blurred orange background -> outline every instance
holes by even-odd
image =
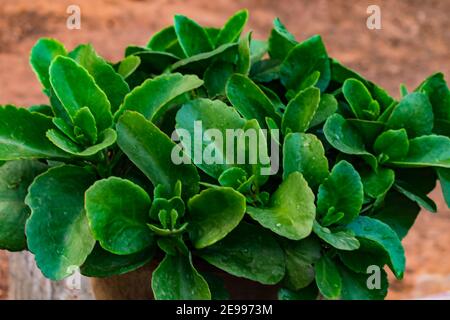
[[[398,87],[401,82],[413,89],[427,76],[437,71],[443,71],[450,80],[450,1],[428,0],[353,1],[337,0],[254,0],[250,1],[210,0],[57,0],[0,0],[0,103],[24,106],[47,102],[28,63],[29,51],[39,37],[54,37],[64,42],[69,49],[80,43],[91,42],[102,56],[113,61],[121,58],[127,44],[145,45],[152,33],[171,23],[174,14],[184,14],[205,25],[220,26],[238,9],[247,8],[251,11],[248,29],[254,30],[254,38],[266,38],[270,31],[273,19],[278,16],[299,41],[314,34],[321,34],[331,55],[387,89],[395,96],[399,96]],[[431,197],[438,203],[439,211],[436,215],[423,211],[410,233],[404,241],[407,255],[407,268],[404,281],[392,281],[388,299],[406,299],[428,297],[450,291],[450,212],[444,204],[439,190],[435,190]],[[368,5],[378,5],[381,10],[382,30],[369,30],[366,25]],[[81,8],[81,30],[66,29],[67,7],[74,4]],[[0,298],[6,298],[8,285],[7,254],[0,252]]]

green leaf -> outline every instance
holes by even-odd
[[[400,239],[404,238],[413,225],[420,211],[420,207],[414,202],[397,192],[389,192],[386,196],[384,203],[384,206],[379,209],[374,213],[373,217],[383,222],[392,228]]]
[[[217,275],[211,272],[201,272],[201,275],[204,277],[208,284],[211,294],[211,299],[214,300],[228,300],[230,299],[230,295],[226,288],[225,287],[225,283],[223,279]]]
[[[209,66],[206,70],[203,78],[205,87],[206,87],[209,97],[213,98],[217,96],[225,96],[225,90],[226,84],[229,79],[234,73],[234,68],[233,64],[216,61]]]
[[[95,82],[94,78],[90,75],[86,69],[70,58],[59,56],[52,63],[50,67],[50,81],[57,96],[72,119],[74,118],[78,110],[87,106],[95,117],[99,132],[110,127],[112,123],[111,106],[106,95]]]
[[[273,28],[270,35],[268,42],[269,47],[268,48],[269,54],[272,59],[277,59],[281,61],[285,59],[291,49],[298,43],[295,38],[286,28],[282,23],[278,17],[273,22]]]
[[[428,97],[433,108],[433,112],[436,120],[450,120],[450,91],[445,81],[443,73],[436,73],[425,80],[416,90],[417,91],[425,93]]]
[[[232,142],[224,139],[216,139],[209,141],[206,139],[199,139],[194,132],[200,132],[203,136],[206,131],[210,129],[220,130],[221,136],[227,138],[226,129],[243,129],[246,123],[235,110],[218,100],[197,99],[187,102],[178,112],[176,118],[176,128],[182,144],[190,157],[197,166],[209,175],[217,179],[226,170],[231,167],[236,166],[237,161],[227,161],[230,151],[226,150],[226,146]],[[212,159],[201,159],[208,155],[208,149]],[[196,145],[201,152],[195,152]],[[236,159],[237,152],[233,153]],[[200,126],[198,121],[201,121],[201,129]],[[218,161],[213,161],[215,157]],[[237,138],[233,141],[237,142]]]
[[[251,45],[253,42],[251,38],[253,33],[249,32],[246,36],[241,37],[238,43],[238,59],[236,63],[236,73],[239,73],[248,76],[250,72],[252,63],[251,58]]]
[[[62,56],[66,56],[67,52],[63,44],[58,41],[54,39],[46,38],[40,38],[33,47],[31,51],[30,59],[30,63],[39,80],[45,89],[49,89],[51,86],[49,78],[49,69],[50,65],[54,58],[60,55]]]
[[[362,138],[359,134],[348,122],[348,121],[338,114],[334,114],[327,119],[323,129],[327,141],[336,149],[346,154],[361,156],[373,169],[377,168],[377,161],[375,157],[366,150]]]
[[[161,74],[172,65],[180,61],[180,58],[168,52],[154,51],[144,48],[136,48],[136,52],[133,53],[134,49],[128,51],[132,52],[132,55],[138,57],[141,62],[137,70],[143,72],[144,76],[143,80],[148,78],[154,74]],[[130,56],[131,54],[126,54],[126,56]]]
[[[382,247],[375,242],[368,240],[364,239],[360,239],[360,246],[357,250],[351,251],[339,251],[338,255],[342,263],[351,270],[358,273],[366,273],[369,266],[376,266],[383,269],[387,262],[387,257]]]
[[[242,277],[265,284],[276,284],[284,277],[285,271],[285,266],[284,253],[271,233],[251,224],[241,223],[227,237],[213,245],[197,252],[198,254],[210,264],[231,274],[238,277]]]
[[[111,105],[111,110],[113,114],[120,106],[124,98],[129,92],[129,87],[121,75],[116,72],[111,65],[107,63],[104,59],[98,56],[92,45],[87,44],[85,45],[80,45],[69,54],[70,57],[76,61],[89,72],[94,79],[99,88],[106,94]]]
[[[86,191],[86,213],[95,239],[99,241],[102,247],[112,253],[120,255],[127,255],[139,252],[153,244],[153,235],[147,226],[148,218],[151,202],[150,198],[142,188],[128,180],[115,177],[110,178],[98,181]]]
[[[132,55],[123,59],[120,63],[118,67],[118,73],[125,79],[127,78],[135,72],[141,63],[141,59],[137,56]]]
[[[219,177],[218,180],[221,185],[225,187],[233,187],[231,188],[236,189],[238,188],[244,183],[248,180],[248,175],[246,171],[241,168],[237,167],[232,167],[223,172]]]
[[[344,160],[343,160],[334,166],[329,177],[323,183],[319,188],[317,199],[317,210],[319,214],[324,215],[330,208],[334,208],[335,212],[343,212],[344,216],[341,221],[343,224],[348,223],[358,216],[363,204],[363,185],[360,177],[358,173],[351,164]]]
[[[341,275],[342,281],[341,300],[382,300],[386,297],[388,290],[388,278],[386,273],[381,267],[380,272],[381,270],[380,289],[376,288],[370,289],[368,287],[369,277],[372,275],[369,273],[366,274],[362,273],[356,273],[342,266],[339,269]]]
[[[379,115],[379,105],[378,108],[378,112],[373,113],[372,115],[365,112],[370,111],[370,104],[374,101],[369,91],[362,82],[356,79],[348,79],[343,83],[342,91],[344,96],[348,102],[351,109],[355,117],[359,119],[364,119],[371,120],[376,119]]]
[[[307,237],[311,232],[315,215],[314,194],[308,186],[307,182],[299,172],[293,172],[284,180],[272,196],[268,208],[261,208],[247,207],[247,211],[251,217],[265,227],[282,236],[294,240],[299,240]]]
[[[108,147],[112,145],[116,142],[117,135],[114,129],[108,128],[101,133],[98,139],[97,144],[87,147],[83,147],[73,142],[68,138],[57,130],[52,129],[47,132],[47,136],[50,141],[56,146],[67,153],[82,157],[87,157],[91,156]]]
[[[154,78],[146,80],[143,84],[135,88],[126,96],[123,104],[118,112],[115,116],[116,119],[127,110],[140,112],[146,119],[154,121],[161,117],[167,110],[170,106],[170,102],[172,101],[181,95],[189,92],[203,85],[203,81],[196,76],[192,75],[183,75],[179,73],[172,74],[164,74]]]
[[[433,127],[433,123],[434,119],[432,106],[426,94],[416,92],[406,95],[394,109],[387,122],[387,126],[392,129],[400,129],[404,128],[407,132],[410,138],[431,134]]]
[[[200,249],[212,245],[223,238],[237,226],[242,219],[245,213],[246,205],[244,196],[231,188],[225,187],[218,187],[205,190],[190,199],[188,205],[190,214],[188,220],[189,224],[189,234],[195,248]]]
[[[394,184],[395,176],[394,170],[386,168],[378,168],[380,169],[376,172],[370,169],[360,171],[360,174],[364,189],[364,193],[368,196],[374,199],[379,199],[383,198],[385,194],[389,191],[393,184]]]
[[[327,88],[330,80],[330,65],[327,52],[320,36],[316,35],[298,44],[290,50],[288,55],[281,65],[280,76],[281,81],[286,88],[296,91],[298,87],[309,75],[315,71],[320,71],[320,78],[317,86],[323,91]]]
[[[94,247],[95,242],[88,224],[84,208],[84,194],[87,189],[95,180],[95,174],[84,168],[69,165],[65,165],[50,169],[36,178],[30,186],[25,202],[31,209],[31,215],[26,224],[26,236],[29,250],[34,253],[37,265],[46,277],[53,280],[60,280],[72,274],[76,268],[82,265]]]
[[[28,108],[29,111],[33,113],[37,113],[50,117],[54,117],[54,114],[52,109],[51,106],[43,104],[38,104],[40,105],[33,105],[29,107]]]
[[[448,207],[450,208],[450,170],[448,169],[442,169],[438,168],[437,171],[442,190],[444,198],[446,202]]]
[[[97,244],[80,269],[81,274],[88,277],[111,277],[111,276],[124,274],[140,268],[148,263],[153,259],[155,251],[155,246],[152,246],[142,251],[128,255],[117,255],[107,251]]]
[[[358,239],[356,239],[353,233],[346,231],[331,232],[330,228],[322,227],[316,220],[313,225],[313,230],[316,235],[324,241],[333,247],[339,250],[350,251],[357,250],[360,246]]]
[[[300,241],[287,241],[283,242],[283,248],[285,252],[286,260],[286,274],[283,282],[286,287],[292,290],[297,290],[305,288],[313,282],[315,278],[314,268],[312,264],[317,262],[321,255],[321,247],[319,242],[312,238],[307,238]]]
[[[320,98],[320,90],[314,87],[299,92],[293,99],[289,101],[282,119],[281,127],[284,134],[289,130],[293,132],[304,132],[308,129],[316,111],[318,109]]]
[[[250,61],[251,65],[252,65],[261,60],[265,56],[268,51],[268,45],[267,41],[261,40],[253,39],[250,44]]]
[[[424,208],[429,211],[435,213],[437,212],[437,207],[433,200],[429,198],[419,190],[412,185],[400,180],[397,180],[394,185],[394,187],[397,191],[401,193],[411,200],[416,202],[416,203]]]
[[[373,241],[382,247],[388,256],[389,260],[389,265],[397,278],[401,279],[403,276],[405,268],[405,256],[403,247],[396,233],[386,224],[379,220],[364,216],[360,216],[347,226],[348,229],[354,232],[357,237]]]
[[[397,130],[390,130],[386,131],[379,136],[376,140],[374,146],[374,151],[378,154],[383,154],[389,157],[389,159],[395,160],[396,159],[400,159],[404,157],[408,154],[409,146],[409,142],[406,130],[404,129]]]
[[[248,19],[248,10],[244,9],[237,12],[228,20],[224,26],[220,31],[215,42],[215,46],[217,47],[224,44],[234,42],[238,40],[243,30]]]
[[[245,118],[249,120],[256,119],[261,127],[265,127],[265,117],[271,117],[275,119],[280,117],[275,113],[275,109],[271,101],[255,83],[246,76],[239,74],[234,74],[228,81],[226,88],[226,93],[227,97],[231,103],[239,112]]]
[[[348,119],[347,122],[357,131],[362,138],[365,145],[368,146],[372,146],[377,138],[385,129],[384,123],[377,121],[366,120],[356,119]]]
[[[318,125],[326,121],[330,116],[336,112],[338,108],[338,104],[336,99],[333,95],[329,94],[321,94],[319,105],[311,121],[310,122],[309,127],[313,127]]]
[[[17,108],[13,106],[8,105],[4,106],[0,106],[0,160],[10,160],[40,158],[64,158],[69,156],[66,153],[60,150],[51,143],[46,137],[46,131],[53,128],[52,120],[46,116],[38,113],[33,113],[23,108]]]
[[[91,145],[97,143],[98,134],[95,119],[88,107],[84,107],[79,109],[74,118],[74,126],[80,128],[81,132]]]
[[[211,294],[207,282],[197,271],[192,264],[192,260],[191,256],[186,256],[179,254],[175,255],[170,255],[166,254],[166,256],[153,273],[152,278],[152,287],[155,299],[160,300],[207,300],[211,299]]]
[[[162,184],[166,190],[171,190],[179,179],[182,183],[183,196],[187,198],[197,193],[199,189],[198,181],[199,177],[196,168],[191,164],[175,164],[172,159],[172,152],[176,146],[174,142],[154,125],[137,112],[128,111],[123,114],[117,124],[118,144],[121,149],[138,168],[151,180],[154,185]],[[158,145],[158,148],[153,147]]]
[[[30,214],[30,210],[26,205],[24,201],[27,194],[28,188],[36,176],[43,172],[48,166],[35,160],[18,160],[16,161],[10,161],[5,163],[0,166],[0,248],[12,251],[19,251],[26,248],[25,227],[25,223]]]
[[[324,181],[329,176],[328,163],[322,143],[315,135],[300,133],[290,133],[285,138],[283,148],[283,177],[286,178],[291,173],[295,171],[301,172],[309,186],[314,189]]]
[[[401,167],[409,167],[414,168],[431,166],[432,167],[437,167],[450,168],[450,138],[436,135],[430,135],[415,138],[410,140],[410,145],[408,154],[401,159],[397,160],[389,161],[390,164]]]
[[[186,57],[181,47],[176,34],[174,26],[169,26],[154,34],[147,44],[148,48],[154,51],[162,51],[171,53],[179,57]]]
[[[202,53],[211,51],[214,49],[212,44],[206,32],[199,24],[192,20],[184,16],[180,15],[175,15],[174,20],[174,25],[178,40],[186,56],[189,57]]]
[[[326,256],[322,256],[319,260],[315,265],[316,282],[321,294],[328,299],[338,299],[341,293],[342,281],[339,271],[334,262],[330,258]]]

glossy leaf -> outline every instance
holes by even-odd
[[[374,151],[378,154],[383,154],[389,157],[389,159],[395,160],[396,159],[400,159],[404,157],[408,154],[409,146],[409,142],[406,130],[404,129],[397,130],[390,130],[386,131],[379,136],[376,140],[374,146]]]
[[[67,52],[63,44],[58,41],[54,39],[46,38],[40,38],[33,47],[31,51],[30,59],[30,63],[39,80],[45,89],[49,89],[51,86],[49,78],[49,69],[50,65],[54,58],[60,55],[62,56],[66,56]]]
[[[320,71],[320,79],[317,85],[323,92],[327,88],[330,80],[330,66],[327,52],[320,36],[316,35],[296,45],[289,53],[281,65],[280,76],[281,81],[286,88],[296,91],[298,87],[313,71]]]
[[[374,199],[379,199],[384,197],[384,196],[394,184],[395,176],[394,170],[386,168],[378,168],[380,169],[376,172],[370,169],[360,171],[360,174],[364,189],[364,193],[368,196]]]
[[[125,98],[123,105],[121,106],[117,116],[123,114],[123,112],[127,110],[140,112],[146,119],[152,120],[150,121],[157,120],[170,106],[170,102],[181,95],[189,92],[203,85],[203,81],[193,75],[182,75],[178,73],[166,74],[147,80],[141,85],[133,89]]]
[[[46,170],[47,166],[44,164],[35,160],[18,160],[16,161],[9,161],[0,166],[0,248],[12,251],[18,251],[26,249],[25,224],[30,214],[30,210],[25,203],[25,198],[28,192],[28,188],[36,176]]]
[[[198,252],[201,257],[214,266],[238,277],[242,277],[265,284],[275,284],[283,279],[285,272],[285,268],[284,253],[273,236],[269,232],[248,223],[241,223],[238,227],[231,232],[227,237],[213,245]]]
[[[339,298],[341,291],[342,284],[342,280],[339,271],[334,262],[330,258],[326,256],[322,256],[319,260],[315,265],[316,282],[321,294],[328,299],[335,299]]]
[[[188,205],[190,214],[188,219],[189,223],[189,232],[195,248],[200,249],[212,245],[223,238],[237,226],[244,216],[246,207],[245,198],[242,194],[227,187],[217,187],[205,190],[190,199]]]
[[[155,299],[160,300],[207,300],[211,299],[211,293],[209,289],[208,284],[205,280],[192,265],[192,260],[191,256],[186,256],[179,254],[175,255],[170,255],[166,254],[166,256],[153,273],[152,278],[152,287]]]
[[[407,132],[409,137],[413,138],[414,137],[431,134],[433,126],[434,119],[432,106],[426,94],[416,92],[409,94],[403,98],[400,102],[394,109],[387,122],[387,126],[392,129],[400,129],[404,128]]]
[[[324,181],[329,176],[328,163],[323,146],[319,139],[315,136],[311,134],[297,133],[287,134],[285,138],[283,148],[283,177],[286,178],[291,173],[295,171],[300,172],[308,183],[309,186],[314,189]]]
[[[289,130],[292,132],[304,132],[308,129],[316,111],[319,105],[320,97],[320,90],[316,88],[311,87],[311,88],[299,92],[293,99],[289,101],[282,119],[281,127],[284,134],[286,134]]]
[[[330,245],[335,248],[339,250],[350,251],[357,250],[360,246],[358,239],[356,239],[353,233],[346,231],[342,231],[332,232],[329,228],[323,227],[317,222],[315,220],[313,227],[314,232],[317,236]]]
[[[51,119],[39,113],[33,113],[23,108],[18,108],[8,105],[6,106],[0,106],[0,160],[32,159],[35,158],[64,158],[68,156],[65,152],[61,151],[46,138],[46,131],[53,128]]]
[[[181,47],[176,34],[174,26],[169,26],[154,34],[147,44],[148,48],[154,51],[162,51],[171,53],[179,57],[186,57]]]
[[[351,164],[344,160],[334,166],[330,175],[319,188],[317,199],[317,210],[319,214],[324,215],[330,208],[334,208],[334,212],[341,212],[345,214],[341,221],[343,223],[348,223],[358,216],[363,204],[363,185],[360,177],[358,173]]]
[[[348,102],[351,109],[355,117],[359,119],[367,119],[371,120],[378,117],[380,111],[378,108],[378,113],[374,112],[373,115],[366,113],[370,111],[370,106],[373,101],[371,94],[362,82],[356,79],[348,79],[343,83],[342,91],[344,96]]]
[[[268,48],[269,54],[271,58],[280,60],[281,61],[285,59],[291,49],[298,43],[295,38],[286,28],[282,23],[278,17],[273,22],[273,28],[270,35],[268,42],[269,47]]]
[[[334,114],[327,119],[323,129],[327,141],[336,149],[346,154],[361,156],[372,168],[377,168],[377,161],[375,157],[367,151],[361,136],[340,114]]]
[[[86,213],[95,239],[99,241],[102,247],[112,253],[120,255],[127,255],[136,253],[152,245],[153,241],[153,236],[147,226],[151,201],[146,192],[140,187],[128,180],[115,177],[110,178],[98,181],[86,191]]]
[[[154,185],[162,184],[166,190],[172,190],[178,180],[181,180],[182,186],[183,196],[188,197],[198,192],[199,187],[198,185],[199,177],[195,167],[191,164],[182,164],[176,165],[172,160],[172,151],[176,145],[171,139],[162,132],[152,123],[148,121],[140,114],[136,112],[128,111],[119,119],[117,124],[118,144],[122,150],[137,167],[151,180]],[[158,145],[158,148],[153,147]]]
[[[357,237],[373,241],[382,247],[388,256],[389,260],[389,265],[397,278],[401,279],[403,276],[405,268],[405,259],[404,250],[400,241],[396,233],[386,224],[379,220],[364,216],[360,216],[347,226],[348,229],[354,232]]]
[[[70,58],[59,56],[52,63],[50,67],[50,81],[57,96],[72,119],[78,110],[86,106],[89,107],[96,120],[97,126],[100,132],[112,125],[111,105],[106,95],[95,82],[93,77],[89,74],[87,70]]]
[[[114,113],[120,106],[126,94],[130,91],[128,84],[124,81],[123,77],[116,72],[110,64],[109,64],[95,52],[94,48],[89,44],[85,45],[80,45],[69,54],[69,56],[85,68],[94,79],[99,88],[106,94],[111,105],[111,111]]]
[[[338,105],[336,98],[333,95],[329,94],[322,94],[320,98],[320,101],[316,111],[311,121],[310,122],[309,127],[314,127],[324,122],[333,114],[337,111]]]
[[[80,132],[86,139],[90,144],[96,144],[98,136],[95,119],[88,107],[83,107],[77,112],[74,118],[74,125],[80,129]]]
[[[241,34],[248,19],[248,10],[243,9],[237,12],[228,20],[224,26],[220,31],[217,36],[215,43],[215,47],[219,46],[223,44],[234,42],[238,40]]]
[[[268,208],[262,208],[247,207],[247,211],[253,219],[257,221],[263,226],[284,237],[294,240],[299,240],[307,237],[311,232],[315,215],[314,194],[308,186],[307,182],[299,172],[293,172],[284,180],[272,196]]]
[[[60,280],[72,274],[76,268],[82,265],[94,247],[95,241],[91,233],[84,208],[84,194],[87,189],[95,180],[95,174],[84,168],[67,165],[52,168],[36,178],[30,186],[25,202],[31,209],[31,215],[26,224],[26,236],[29,250],[34,253],[37,265],[46,277],[53,280]]]
[[[192,20],[184,16],[180,15],[175,15],[174,20],[174,25],[177,36],[182,49],[186,56],[189,57],[202,53],[211,51],[213,50],[213,46],[206,32],[199,24]]]

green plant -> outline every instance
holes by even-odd
[[[403,277],[405,261],[401,240],[412,226],[421,207],[435,213],[437,205],[427,196],[439,179],[446,202],[450,205],[450,93],[442,74],[431,75],[412,93],[402,86],[400,102],[381,88],[329,57],[320,35],[298,42],[276,18],[268,41],[253,40],[251,32],[241,36],[248,17],[247,10],[237,12],[222,28],[204,28],[184,16],[175,16],[174,25],[155,34],[145,47],[128,46],[123,60],[113,64],[98,56],[91,45],[81,45],[69,52],[55,39],[39,39],[31,53],[31,64],[51,103],[23,109],[8,105],[0,107],[0,247],[11,251],[30,250],[44,275],[53,280],[63,279],[79,267],[85,276],[103,277],[130,272],[155,259],[162,259],[152,276],[151,285],[157,299],[205,299],[225,297],[220,279],[196,271],[192,258],[201,259],[233,275],[266,284],[280,286],[279,299],[306,299],[320,296],[330,299],[383,299],[387,293],[388,281],[383,266],[388,265],[398,279]],[[201,120],[204,130],[213,129],[224,132],[228,129],[281,129],[282,135],[269,137],[282,151],[281,171],[272,175],[261,175],[261,169],[267,166],[269,138],[260,146],[257,163],[236,165],[200,162],[173,163],[172,152],[189,143],[184,140],[178,145],[169,138],[175,128],[194,134],[194,121]],[[380,288],[367,288],[367,267],[380,266]],[[199,144],[202,151],[218,141]],[[249,146],[245,143],[241,147],[247,155]]]

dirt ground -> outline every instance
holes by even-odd
[[[100,54],[109,59],[116,60],[120,58],[127,44],[144,45],[153,32],[171,23],[172,16],[177,13],[188,15],[202,24],[220,25],[236,10],[245,7],[250,10],[249,29],[253,29],[255,38],[267,37],[273,18],[278,16],[299,40],[314,34],[322,34],[330,54],[386,88],[398,97],[398,85],[403,82],[410,88],[414,88],[427,76],[437,71],[443,71],[450,79],[450,0],[392,0],[388,1],[304,0],[254,0],[250,1],[210,0],[193,0],[189,1],[173,0],[58,0],[0,0],[0,104],[11,103],[23,106],[45,102],[45,98],[28,64],[28,53],[38,37],[47,36],[59,38],[69,49],[82,42],[92,42]],[[450,211],[445,207],[438,189],[431,195],[438,203],[440,209],[438,214],[423,213],[405,240],[407,259],[407,270],[403,282],[393,282],[388,297],[392,299],[418,298],[450,291]],[[70,30],[66,29],[67,7],[73,3],[81,7],[81,30]],[[381,8],[382,30],[370,30],[366,27],[367,7],[375,4]],[[5,296],[7,285],[6,274],[7,260],[5,255],[0,253],[0,298]]]

